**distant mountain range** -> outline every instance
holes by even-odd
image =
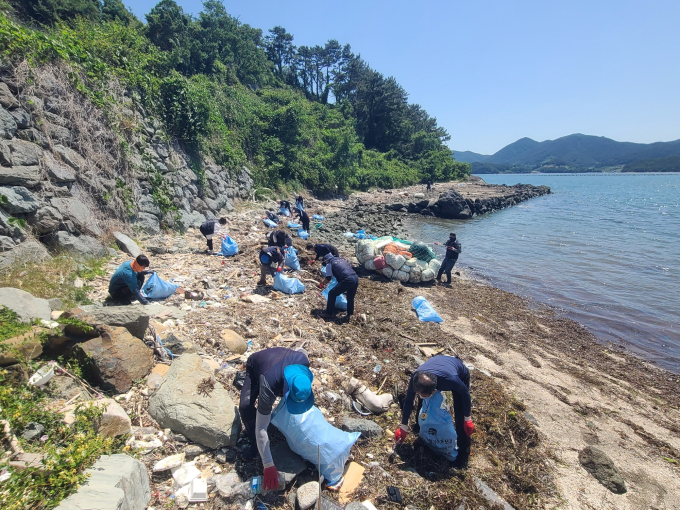
[[[580,134],[574,134],[557,139],[538,142],[529,138],[522,138],[508,145],[492,155],[484,155],[468,151],[454,151],[454,157],[459,161],[472,163],[472,173],[511,173],[534,172],[553,173],[557,172],[612,171],[680,171],[680,140],[647,144],[615,141],[607,138]]]

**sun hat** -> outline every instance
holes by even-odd
[[[269,254],[265,253],[261,253],[260,256],[260,262],[265,265],[267,265],[271,263],[271,257]]]
[[[312,387],[313,375],[309,368],[303,365],[295,364],[284,367],[284,376],[288,389],[284,396],[286,400],[286,406],[289,413],[294,415],[306,413],[314,404],[314,395],[312,391]]]

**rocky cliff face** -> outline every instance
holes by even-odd
[[[229,169],[195,157],[191,158],[178,142],[170,139],[163,130],[161,121],[148,116],[133,92],[112,89],[106,98],[97,98],[105,107],[98,108],[71,85],[66,67],[50,66],[32,69],[23,64],[17,67],[0,67],[0,268],[18,260],[44,259],[49,256],[46,248],[69,252],[79,257],[107,255],[102,238],[115,229],[156,234],[164,226],[182,229],[198,226],[203,222],[233,209],[234,200],[246,197],[254,184],[247,167]]]

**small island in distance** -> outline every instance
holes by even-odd
[[[526,137],[513,142],[492,155],[485,155],[467,151],[453,151],[457,161],[471,163],[473,174],[523,173],[537,172],[542,173],[622,172],[680,172],[680,140],[647,144],[627,142],[620,142],[604,137],[579,134],[572,134],[558,139],[539,142]]]

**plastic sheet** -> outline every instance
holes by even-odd
[[[444,321],[437,313],[424,296],[417,296],[412,300],[412,305],[418,315],[420,321],[427,322],[435,322],[440,323]]]
[[[287,217],[289,217],[291,216],[290,211],[286,208],[280,208],[280,213]]]
[[[221,255],[226,256],[232,256],[238,253],[238,247],[237,243],[233,239],[227,236],[222,240]]]
[[[311,217],[314,219],[319,220],[323,220],[324,218],[325,217],[315,214]]]
[[[300,270],[300,265],[299,260],[297,256],[297,251],[293,246],[285,248],[285,265],[295,270]]]
[[[340,294],[336,299],[335,308],[341,310],[347,310],[347,300],[344,294]],[[330,282],[322,292],[323,297],[328,300],[329,293],[338,283],[335,277],[333,277]],[[322,268],[322,273],[324,272]]]
[[[433,396],[424,400],[418,419],[420,430],[419,434],[427,446],[436,453],[442,455],[450,461],[454,461],[458,455],[457,436],[451,414],[446,410],[443,404],[443,395],[440,391],[436,391]]]
[[[304,229],[300,228],[297,232],[298,237],[299,237],[304,240],[308,239],[310,234],[306,231]]]
[[[284,276],[280,273],[277,273],[274,279],[274,283],[273,288],[278,291],[284,292],[286,294],[293,294],[302,293],[305,291],[305,287],[299,279]]]
[[[314,406],[305,413],[297,415],[290,414],[287,410],[284,399],[272,413],[271,423],[279,429],[285,437],[291,450],[316,466],[320,455],[320,470],[328,484],[335,484],[342,478],[345,464],[348,458],[352,447],[360,436],[359,432],[350,433],[339,430],[328,423],[319,409]]]
[[[273,221],[268,218],[263,218],[263,222],[267,227],[274,228],[277,226],[277,223]]]
[[[155,271],[144,285],[142,291],[143,295],[149,299],[165,299],[175,293],[179,286],[162,280]]]
[[[290,221],[287,223],[288,228],[294,229],[298,229],[301,228],[302,225],[298,223]]]

